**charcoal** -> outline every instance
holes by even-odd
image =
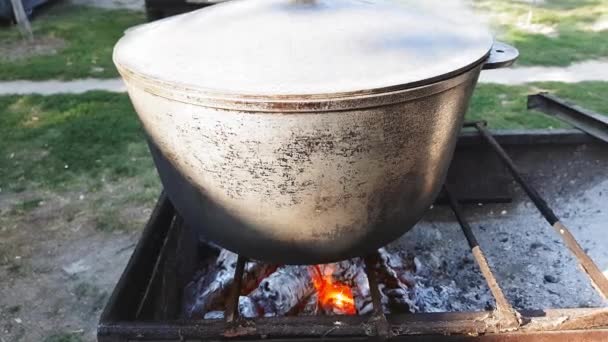
[[[369,283],[363,260],[360,257],[335,263],[316,266],[272,266],[257,262],[247,262],[239,299],[239,312],[242,317],[251,318],[263,316],[268,317],[291,315],[337,315],[346,314],[334,305],[320,305],[313,281],[316,272],[330,283],[346,285],[351,288],[357,314],[363,315],[371,313],[374,309],[371,298]],[[419,288],[415,285],[420,283],[418,271],[422,268],[420,262],[410,255],[405,257],[381,247],[373,257],[373,267],[378,279],[378,287],[380,291],[382,308],[386,313],[413,312],[434,305],[431,296],[440,295]],[[223,249],[215,262],[210,268],[206,275],[197,280],[196,285],[197,292],[196,301],[191,305],[189,318],[221,318],[224,314],[225,300],[231,287],[238,256]],[[448,291],[441,291],[442,298],[447,295]],[[424,300],[419,301],[416,297]]]
[[[298,314],[302,316],[314,316],[318,314],[319,312],[318,297],[315,291],[305,300],[303,307],[299,310]]]
[[[383,296],[382,300],[385,311],[392,312],[416,312],[418,308],[413,298],[414,294],[413,288],[407,285],[403,280],[410,282],[410,278],[412,273],[411,267],[403,263],[402,259],[398,254],[390,252],[384,248],[380,248],[377,254],[377,261],[375,268],[378,275],[379,285],[380,291]]]
[[[306,298],[310,296],[314,290],[311,277],[308,270],[308,266],[282,266],[263,280],[257,288],[249,296],[261,311],[265,317],[282,316],[286,314],[292,310]]]
[[[197,294],[193,304],[189,307],[186,307],[186,316],[192,318],[200,318],[210,311],[214,311],[224,306],[224,301],[232,284],[238,258],[237,254],[231,252],[227,250],[223,249],[220,253],[213,268],[205,275],[198,280],[195,286],[195,290]],[[259,283],[276,269],[277,267],[253,261],[252,261],[246,263],[242,287],[242,292],[247,293],[256,287]]]
[[[353,279],[354,284],[353,289],[353,294],[357,311],[361,315],[370,314],[373,310],[373,305],[370,292],[369,281],[363,267],[360,267],[358,272]]]
[[[226,250],[222,250],[216,260],[215,267],[197,281],[196,285],[197,295],[193,304],[187,311],[187,316],[193,318],[199,318],[204,316],[213,306],[217,306],[219,301],[223,299],[229,287],[232,282],[237,259],[237,255]]]
[[[359,273],[363,270],[363,264],[362,260],[358,258],[355,258],[335,263],[319,265],[319,269],[324,277],[330,277],[335,280],[348,285],[353,286],[355,285],[354,280]]]
[[[238,309],[239,309],[240,316],[246,318],[253,318],[258,317],[259,313],[257,307],[253,301],[249,297],[245,296],[240,296],[239,299]]]
[[[245,296],[239,296],[239,302],[238,307],[240,316],[246,318],[253,318],[258,317],[257,309],[255,305],[251,300],[251,299]],[[225,310],[214,310],[206,313],[203,317],[205,319],[224,319],[225,315]]]
[[[370,313],[373,309],[369,287],[369,283],[362,259],[358,258],[347,260],[332,264],[322,265],[320,267],[324,276],[330,276],[335,280],[350,286],[352,289],[353,296],[358,314],[365,314]]]
[[[415,295],[416,305],[419,311],[426,312],[444,312],[453,310],[450,304],[450,297],[456,295],[457,290],[451,286],[435,285],[437,286],[418,286],[415,290]]]

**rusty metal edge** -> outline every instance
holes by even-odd
[[[537,336],[558,332],[564,333],[578,331],[578,335],[584,336],[582,332],[591,334],[599,332],[608,340],[608,309],[604,308],[586,309],[558,309],[538,311],[522,311],[523,326],[518,331],[493,333],[491,312],[424,313],[416,314],[386,315],[393,338],[414,335],[497,336],[533,334]],[[366,337],[367,323],[370,317],[364,316],[337,317],[295,317],[263,318],[244,321],[244,334],[239,337],[249,339],[254,338],[321,337]],[[121,336],[138,340],[163,339],[169,340],[192,339],[212,339],[221,337],[226,326],[223,320],[203,320],[199,321],[147,322],[121,322],[107,323],[100,326],[100,334],[107,336]]]
[[[599,341],[608,340],[608,309],[576,309],[545,310],[538,312],[522,312],[523,326],[516,332],[497,334],[488,334],[485,322],[492,312],[462,313],[419,314],[408,315],[404,319],[397,316],[388,316],[392,333],[407,332],[409,322],[418,322],[424,325],[421,330],[416,328],[411,332],[418,335],[397,336],[398,340],[418,336],[427,336],[447,341],[452,340],[461,341],[469,337],[481,338],[485,341],[503,341],[538,340],[549,336],[553,342],[559,336],[569,336],[581,341]],[[225,325],[222,321],[200,322],[140,322],[126,321],[115,316],[119,292],[124,292],[126,278],[134,264],[141,261],[145,238],[160,234],[159,222],[173,216],[173,207],[162,195],[128,264],[102,314],[98,330],[99,341],[124,341],[134,339],[150,339],[164,336],[170,339],[182,340],[186,333],[199,331],[195,339],[207,336],[214,331],[224,331]],[[542,130],[540,135],[537,131],[527,131],[501,132],[496,137],[498,141],[509,141],[517,145],[534,144],[536,140],[544,144],[579,144],[598,141],[576,130],[566,130],[550,131]],[[345,333],[353,339],[364,339],[366,327],[366,316],[352,322],[355,326],[341,327],[335,328],[335,319],[330,318],[320,325],[315,317],[316,327],[331,330],[331,334],[322,335],[329,339],[337,333]],[[246,321],[249,333],[272,332],[265,327],[272,326],[275,319],[267,323],[262,320]],[[305,324],[300,329],[308,331],[300,336],[314,335],[314,329],[309,329],[308,320],[301,321],[302,317],[289,317],[285,320],[281,320],[282,325],[294,323]],[[394,325],[395,319],[399,319],[403,324]],[[437,336],[436,334],[452,334],[453,339],[449,336]],[[526,339],[533,335],[537,339]],[[161,328],[164,332],[158,333]]]
[[[239,303],[239,299],[244,271],[247,260],[244,256],[239,255],[237,259],[237,263],[234,274],[233,279],[233,284],[230,290],[228,298],[226,301],[225,315],[225,319],[227,323],[232,323],[236,322],[239,318],[239,311],[238,307]]]
[[[444,185],[443,191],[446,195],[452,210],[458,222],[471,250],[471,252],[477,264],[479,269],[495,300],[496,308],[494,313],[496,330],[499,332],[513,331],[519,329],[522,322],[520,315],[512,306],[504,294],[495,276],[492,271],[483,251],[476,238],[470,226],[464,217],[462,210],[458,201],[451,192],[448,185]]]
[[[152,246],[154,241],[163,242],[170,229],[170,224],[174,217],[175,212],[173,206],[164,192],[162,192],[145,227],[142,232],[142,237],[138,242],[119,280],[105,306],[100,317],[100,325],[116,319],[117,309],[118,302],[124,299],[133,299],[127,293],[126,288],[133,285],[133,278],[137,277],[132,273],[142,261],[153,255],[158,258],[162,245]],[[130,315],[135,317],[135,311]],[[149,276],[151,279],[152,275],[150,272]],[[141,301],[140,297],[137,301]]]
[[[368,322],[374,326],[374,333],[371,335],[377,335],[380,340],[385,340],[391,337],[392,333],[389,327],[388,321],[383,311],[381,300],[381,296],[377,278],[377,274],[374,265],[374,259],[371,255],[364,258],[365,268],[365,272],[368,278],[368,282],[374,310]]]
[[[514,179],[521,187],[532,201],[546,220],[556,231],[562,238],[568,248],[576,258],[585,272],[589,277],[594,287],[603,298],[608,298],[608,279],[604,276],[599,268],[587,254],[576,240],[569,230],[559,219],[543,198],[538,192],[524,177],[508,154],[485,127],[485,125],[478,123],[476,127],[480,134],[493,149],[512,175]]]
[[[356,91],[323,94],[277,95],[224,93],[208,89],[204,89],[165,81],[141,74],[124,66],[119,63],[115,63],[117,68],[128,88],[135,87],[155,96],[179,102],[205,107],[227,110],[237,110],[243,112],[294,113],[310,113],[343,111],[370,108],[410,101],[429,96],[451,89],[465,82],[473,82],[481,68],[486,57],[467,67],[458,70],[448,77],[435,79],[430,79],[420,83],[413,83],[408,85]]]
[[[536,129],[526,130],[522,129],[502,130],[488,130],[494,138],[503,146],[559,145],[588,144],[603,143],[581,131],[576,129]],[[463,130],[460,134],[457,143],[457,147],[482,146],[486,141],[481,137],[477,131],[467,130]]]

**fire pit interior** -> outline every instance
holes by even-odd
[[[519,339],[558,336],[567,340],[584,337],[591,341],[600,341],[607,336],[606,280],[556,215],[563,216],[567,224],[577,230],[601,230],[606,218],[604,197],[608,190],[608,185],[596,171],[608,168],[608,156],[604,145],[577,131],[507,132],[492,137],[482,123],[470,123],[471,130],[462,133],[443,193],[414,230],[393,243],[364,258],[357,258],[331,264],[298,266],[272,265],[249,260],[200,240],[197,233],[185,224],[166,197],[162,197],[138,246],[102,317],[98,332],[100,341],[125,341],[133,339],[178,340],[294,338],[316,340],[321,337],[346,338],[398,338],[408,340],[417,336],[441,336],[443,340],[479,339],[496,336]],[[592,256],[603,264],[608,257],[596,248]],[[531,184],[540,185],[542,197]]]
[[[248,262],[245,268],[239,301],[239,314],[246,318],[283,316],[288,315],[363,315],[372,313],[373,305],[364,261],[360,257],[332,264],[304,266],[282,265],[270,265],[254,261]],[[382,298],[383,312],[393,313],[441,311],[445,309],[445,303],[437,303],[451,290],[440,287],[425,287],[422,282],[423,267],[413,255],[383,248],[371,257],[373,261],[372,266],[378,277],[378,284]],[[187,286],[184,307],[185,318],[223,319],[226,300],[233,282],[238,256],[226,250],[222,250],[214,261],[208,262],[194,281]]]

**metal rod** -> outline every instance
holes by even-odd
[[[524,180],[522,175],[506,152],[491,135],[487,129],[484,126],[477,124],[476,127],[484,139],[492,146],[494,150],[509,170],[513,177],[520,185],[535,204],[541,213],[551,225],[555,224],[559,220],[556,215],[551,209],[543,198],[539,195],[537,191]]]
[[[10,0],[11,3],[15,20],[19,29],[21,33],[29,42],[33,42],[33,32],[28,18],[26,13],[24,9],[22,0]]]
[[[487,126],[487,121],[481,120],[479,121],[465,121],[462,126],[465,127],[477,127],[478,124],[483,124],[481,125]]]
[[[512,197],[506,196],[497,196],[491,197],[479,197],[463,198],[459,198],[458,202],[462,204],[499,204],[512,203],[513,200]],[[439,197],[435,200],[434,205],[444,205],[449,204],[448,198]]]
[[[227,323],[231,323],[236,321],[239,317],[239,311],[238,307],[243,275],[246,262],[246,258],[240,255],[239,254],[235,271],[233,284],[231,288],[229,296],[226,303],[225,319]]]
[[[494,334],[487,329],[491,319],[486,312],[417,313],[413,314],[388,315],[388,319],[391,324],[391,331],[395,332],[394,340],[417,341],[473,341],[472,336],[480,337],[480,341],[496,342],[501,341],[608,341],[608,308],[581,308],[577,309],[552,309],[521,312],[527,323],[520,330],[510,333]],[[287,339],[319,341],[323,341],[322,336],[331,341],[333,337],[347,340],[353,340],[359,337],[366,337],[366,323],[368,318],[361,316],[331,316],[317,317],[288,316],[284,317],[256,318],[251,320],[255,328],[255,335],[246,330],[232,336],[250,340],[260,335],[271,336],[271,340]],[[196,322],[170,321],[111,321],[100,324],[99,337],[125,336],[125,340],[139,340],[134,336],[144,336],[148,340],[174,340],[178,341],[191,340],[221,340],[225,330],[225,323],[214,320],[201,320]]]
[[[497,325],[499,330],[517,328],[521,325],[519,314],[510,304],[500,287],[496,278],[492,272],[488,262],[469,224],[464,218],[460,205],[447,186],[448,185],[444,185],[444,191],[449,202],[451,208],[467,240],[474,258],[477,263],[482,274],[496,302],[497,315],[500,321]]]
[[[161,276],[163,266],[164,258],[158,257],[155,262],[152,270],[150,279],[147,283],[146,287],[143,293],[141,301],[140,301],[135,314],[136,319],[140,317],[144,308],[148,302],[148,298],[153,289],[153,286],[157,277]],[[163,255],[167,247],[170,238],[170,234],[167,234],[164,239],[162,246],[159,252],[159,255]],[[175,230],[179,223],[179,219],[178,216],[174,216],[172,222],[171,220],[169,231]]]
[[[388,339],[391,335],[389,324],[384,313],[381,301],[381,296],[378,284],[377,276],[374,265],[375,258],[372,256],[368,256],[364,258],[365,265],[365,269],[368,279],[371,297],[374,310],[370,321],[373,322],[376,328],[376,334],[382,339]]]
[[[477,124],[476,126],[482,137],[487,141],[507,167],[513,177],[527,194],[544,217],[549,223],[563,239],[565,244],[575,256],[586,273],[590,278],[594,286],[603,298],[608,298],[608,280],[593,261],[585,252],[566,226],[561,223],[559,219],[546,202],[530,184],[525,180],[513,161],[506,152],[491,135],[483,125]]]
[[[572,125],[588,134],[608,143],[608,117],[602,115],[570,103],[550,94],[543,93],[533,95],[529,95],[527,105],[528,109],[534,109],[557,118]]]

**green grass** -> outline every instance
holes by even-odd
[[[22,215],[36,209],[43,200],[40,198],[33,198],[35,199],[25,200],[18,203],[14,206],[13,207],[10,213],[11,214],[18,215]]]
[[[44,339],[44,342],[82,342],[83,340],[81,336],[77,334],[73,333],[61,332],[60,333],[56,333],[52,335],[51,335]]]
[[[104,92],[90,92],[77,95],[29,96],[0,96],[0,189],[4,194],[25,191],[22,198],[0,216],[0,225],[9,226],[36,210],[41,201],[52,201],[54,194],[73,199],[56,213],[67,222],[86,219],[100,232],[111,233],[115,231],[141,228],[141,209],[150,207],[159,193],[160,183],[146,145],[144,135],[127,95]],[[541,113],[526,110],[526,95],[542,91],[548,91],[597,112],[608,113],[608,82],[585,82],[576,84],[540,83],[522,86],[509,86],[489,84],[478,85],[471,103],[467,120],[487,120],[493,129],[510,128],[559,128],[568,126]],[[7,264],[7,269],[16,276],[29,271],[0,250],[0,264]],[[80,194],[84,194],[86,200],[78,201]]]
[[[159,180],[147,148],[144,135],[127,95],[104,92],[91,92],[77,95],[29,96],[0,96],[0,188],[2,192],[29,192],[21,201],[14,204],[4,217],[7,222],[18,219],[37,209],[40,202],[55,193],[73,193],[69,197],[78,198],[80,194],[86,194],[86,201],[76,201],[61,210],[67,223],[87,213],[98,231],[109,232],[139,227],[138,216],[132,214],[152,204],[159,192]],[[597,112],[608,113],[608,82],[585,82],[577,84],[541,83],[522,86],[509,86],[489,84],[479,84],[473,97],[467,120],[487,120],[493,129],[510,128],[560,128],[566,125],[543,114],[526,110],[526,95],[542,91],[548,91]],[[14,264],[10,270],[19,275],[21,265]]]
[[[515,45],[520,51],[519,65],[534,65],[565,66],[575,62],[591,59],[608,57],[608,30],[595,32],[590,28],[598,19],[608,17],[608,0],[550,0],[540,1],[536,4],[510,0],[474,0],[475,7],[481,11],[489,14],[493,25],[497,33],[497,38]],[[555,28],[555,36],[538,33],[529,32],[516,24],[526,21],[531,12],[531,24]]]
[[[93,191],[105,183],[130,178],[138,178],[143,189],[125,193],[127,200],[138,202],[152,196],[141,192],[149,188],[152,195],[156,192],[158,181],[144,139],[144,135],[127,95],[104,92],[91,92],[79,95],[27,96],[0,96],[0,189],[17,192],[28,189],[67,190],[80,186]],[[542,91],[548,91],[597,112],[608,113],[608,82],[584,82],[579,84],[542,83],[520,86],[481,84],[476,88],[467,119],[486,119],[492,128],[555,128],[567,126],[559,121],[537,112],[526,110],[526,95]],[[19,204],[16,209],[26,211],[35,208],[40,201],[37,197]],[[116,222],[99,222],[100,230],[112,230]],[[98,211],[109,210],[100,201]]]
[[[32,20],[32,26],[36,40],[59,39],[65,41],[65,46],[52,55],[36,55],[25,58],[8,60],[0,55],[0,79],[6,80],[23,79],[37,80],[54,78],[63,79],[71,79],[87,77],[107,78],[118,76],[111,60],[113,46],[127,28],[145,21],[143,13],[126,10],[111,10],[71,5],[60,2],[53,2]],[[0,27],[0,45],[7,49],[20,42],[22,38],[15,27]]]
[[[8,96],[0,97],[0,137],[0,188],[15,191],[34,188],[53,189],[68,189],[77,182],[93,189],[105,181],[110,181],[128,177],[138,176],[153,169],[142,131],[126,95],[103,92],[91,92],[81,95],[29,96]]]
[[[511,86],[492,84],[482,84],[478,85],[473,96],[467,119],[472,120],[487,120],[491,128],[502,129],[545,128],[559,128],[570,127],[566,124],[541,113],[527,110],[527,95],[542,91],[546,91],[571,101],[579,105],[602,114],[608,114],[608,82],[583,82],[575,84],[568,84],[556,82],[545,82],[519,86]]]
[[[126,10],[111,10],[72,5],[61,2],[55,2],[43,9],[32,22],[36,39],[42,41],[49,40],[64,41],[66,45],[53,55],[33,55],[25,58],[11,59],[0,57],[0,80],[26,79],[37,80],[56,78],[66,80],[86,77],[109,78],[118,76],[111,60],[112,48],[125,29],[144,22],[145,18],[143,13]],[[513,0],[474,0],[475,7],[479,10],[490,14],[499,38],[517,46],[521,53],[518,65],[538,65],[565,66],[575,62],[590,59],[608,57],[608,31],[594,32],[589,27],[598,19],[608,16],[608,0],[545,0],[535,4]],[[15,27],[0,27],[0,51],[15,50],[12,46],[18,45],[22,38]],[[533,13],[531,23],[555,27],[557,36],[553,37],[538,33],[530,33],[516,24],[526,20],[529,12]]]
[[[141,127],[127,95],[104,92],[91,92],[78,95],[29,96],[0,96],[0,189],[2,193],[24,192],[21,201],[16,202],[0,218],[0,225],[10,226],[36,210],[42,200],[59,205],[54,214],[62,216],[66,223],[76,220],[87,220],[98,230],[104,232],[137,229],[141,227],[142,209],[151,207],[160,192],[160,182],[150,156]],[[56,201],[57,195],[70,200],[61,205]],[[20,274],[20,265],[13,265],[15,274]]]

